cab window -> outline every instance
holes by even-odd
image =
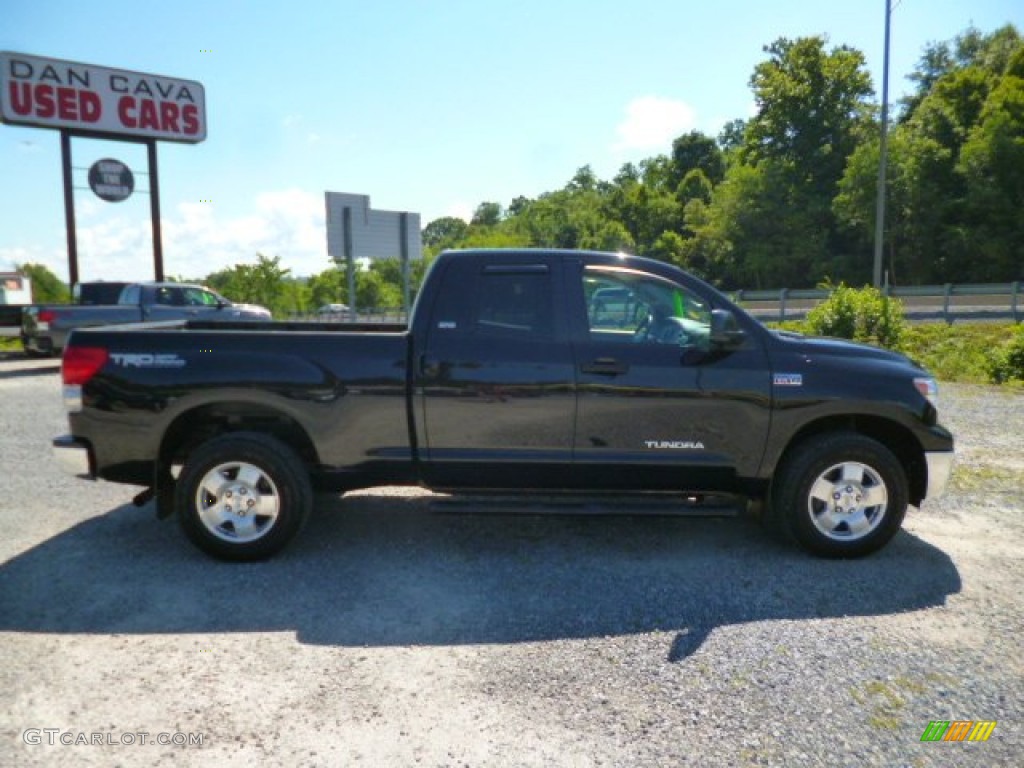
[[[553,330],[552,291],[550,273],[545,268],[536,270],[494,269],[485,269],[478,284],[478,308],[475,331],[478,335],[511,336],[526,338],[546,338],[552,336]]]
[[[687,289],[662,277],[631,269],[591,266],[583,271],[583,290],[586,303],[588,328],[591,339],[624,343],[661,344],[705,347],[709,336],[710,324],[710,309],[704,301]]]
[[[140,298],[141,286],[133,284],[125,287],[122,291],[117,304],[126,305],[140,305]]]
[[[217,304],[217,300],[213,293],[197,288],[189,287],[184,289],[185,304],[191,306],[213,306]]]

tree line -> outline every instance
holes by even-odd
[[[880,139],[879,110],[862,52],[847,46],[829,47],[824,37],[773,41],[750,78],[757,111],[750,119],[729,122],[717,138],[695,131],[676,138],[669,153],[624,165],[611,180],[600,180],[586,165],[562,188],[533,198],[517,197],[505,207],[496,202],[481,202],[469,224],[453,217],[431,221],[423,231],[428,253],[449,247],[526,246],[620,250],[672,262],[725,288],[810,287],[825,279],[859,285],[871,281]],[[1009,24],[987,35],[971,27],[951,41],[928,45],[910,79],[915,87],[898,105],[888,136],[887,206],[884,267],[893,283],[998,282],[1024,278],[1024,44],[1017,29]]]
[[[481,202],[469,222],[451,216],[430,221],[422,231],[426,258],[413,264],[411,280],[414,294],[432,257],[446,248],[493,247],[541,247],[622,251],[674,263],[726,289],[811,287],[825,281],[858,285],[871,282],[877,177],[880,149],[879,110],[863,53],[845,45],[829,47],[827,39],[815,36],[771,42],[749,80],[757,111],[750,119],[729,121],[716,138],[695,130],[676,138],[667,153],[623,165],[611,180],[600,180],[589,165],[581,167],[564,187],[532,198],[518,196],[507,204]],[[887,209],[883,266],[891,283],[905,285],[956,282],[1006,282],[1024,278],[1024,41],[1015,26],[1007,25],[987,35],[971,27],[952,40],[927,45],[910,79],[914,88],[897,105],[888,137]],[[296,277],[275,258],[258,254],[255,263],[235,265],[198,279],[233,300],[263,304],[279,317],[310,312],[322,304],[348,301],[347,273],[335,265],[309,278]],[[357,310],[392,309],[402,306],[401,266],[397,258],[360,266],[355,275]],[[29,264],[19,267],[33,279],[37,302],[67,298],[66,287],[42,266]]]

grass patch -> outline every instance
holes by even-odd
[[[885,682],[879,681],[871,681],[862,686],[862,689],[855,688],[851,689],[852,698],[859,704],[873,707],[868,719],[869,724],[874,728],[881,730],[897,730],[903,725],[900,716],[901,710],[906,706],[906,701],[894,687]],[[893,682],[897,688],[903,688],[912,693],[916,693],[924,688],[913,683],[904,676]]]
[[[950,489],[960,492],[970,492],[983,489],[990,491],[1004,488],[1008,490],[1024,487],[1024,471],[992,465],[976,466],[959,464],[954,466],[953,473],[950,479]]]
[[[1011,340],[1015,326],[1011,323],[956,325],[932,324],[910,326],[905,329],[900,350],[927,368],[941,380],[974,383],[989,383],[994,352]]]
[[[982,384],[991,384],[994,361],[1009,345],[1018,326],[1010,322],[949,325],[944,323],[908,324],[903,328],[898,350],[926,368],[942,381]],[[784,323],[768,323],[770,327],[805,333],[809,333],[806,325],[799,321],[788,321]],[[1022,386],[1019,381],[1010,386]]]

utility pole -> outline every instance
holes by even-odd
[[[884,0],[885,6],[883,80],[882,92],[879,165],[876,200],[873,283],[876,288],[882,288],[882,271],[886,198],[887,131],[888,127],[888,92],[891,8],[890,0]]]

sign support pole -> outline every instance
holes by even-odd
[[[347,273],[348,291],[348,305],[352,313],[357,312],[356,299],[355,266],[353,250],[353,244],[351,228],[351,208],[347,206],[343,208],[343,241],[344,255]]]
[[[68,130],[60,130],[61,142],[64,205],[65,211],[67,245],[68,251],[69,284],[72,289],[79,282],[78,269],[77,241],[72,172],[71,143],[71,136]]]
[[[164,282],[164,274],[160,210],[159,185],[157,155],[157,147],[155,138],[146,140],[147,148],[150,196],[150,207],[152,227],[152,237],[154,257],[155,281]]]
[[[409,259],[408,236],[408,213],[403,211],[400,215],[400,245],[401,265],[403,289],[403,308],[408,319],[410,310],[410,278]]]

